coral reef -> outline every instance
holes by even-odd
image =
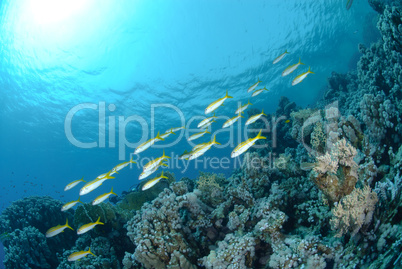
[[[358,166],[353,159],[357,154],[356,149],[347,143],[345,139],[341,139],[335,144],[330,153],[327,152],[325,155],[317,157],[317,162],[314,166],[309,177],[323,193],[330,203],[338,202],[342,197],[352,192],[358,180],[357,170]]]
[[[5,265],[9,268],[55,268],[58,263],[56,254],[61,253],[64,249],[69,248],[74,245],[74,242],[77,237],[75,233],[71,231],[62,233],[55,237],[47,239],[44,235],[49,228],[66,222],[66,218],[72,220],[72,214],[69,212],[62,212],[61,208],[63,204],[57,200],[47,196],[31,196],[14,202],[7,208],[2,213],[0,217],[0,234],[7,233],[7,238],[3,242],[5,249]]]
[[[342,198],[340,202],[337,204],[333,210],[333,216],[330,222],[331,226],[333,230],[337,230],[336,236],[339,237],[348,232],[350,232],[352,237],[356,235],[363,226],[368,226],[371,222],[375,207],[378,200],[376,193],[371,191],[370,187],[366,186],[362,189],[354,189],[352,193]]]

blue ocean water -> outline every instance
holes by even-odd
[[[373,18],[377,16],[366,1],[355,1],[351,9],[346,10],[345,1],[331,0],[304,1],[300,0],[244,1],[150,1],[138,0],[106,1],[84,0],[79,1],[19,0],[2,0],[0,10],[1,53],[0,70],[0,137],[2,182],[0,208],[4,209],[14,200],[33,195],[48,195],[65,202],[77,199],[77,191],[63,192],[64,185],[81,177],[90,181],[119,163],[129,160],[130,155],[139,144],[173,127],[186,126],[186,130],[180,131],[133,158],[142,164],[151,158],[162,155],[162,150],[173,157],[191,148],[185,137],[196,132],[197,123],[204,117],[204,110],[208,104],[224,96],[227,89],[231,96],[218,111],[221,117],[232,117],[239,103],[252,102],[253,107],[271,113],[276,110],[280,97],[284,95],[301,107],[312,105],[321,97],[331,72],[345,72],[356,67],[359,42],[368,45],[377,38]],[[210,161],[189,163],[185,162],[169,163],[169,169],[179,179],[184,176],[195,179],[199,171],[215,171],[229,176],[239,163],[230,159],[230,152],[245,136],[242,126],[246,118],[226,132],[221,130],[222,118],[212,128],[212,133],[223,146],[212,148],[205,157],[228,158],[229,165],[212,167]],[[137,184],[141,168],[135,165],[130,169],[122,171],[114,181],[107,181],[102,188],[106,193],[112,186],[118,194]],[[308,66],[315,73],[296,86],[290,86],[294,76],[281,77],[281,72],[288,66],[297,62],[300,58],[306,65],[299,68],[298,73],[307,71]],[[259,80],[269,91],[251,99],[246,89]],[[274,66],[272,61],[286,50],[290,53]],[[89,201],[100,194],[95,192],[82,200]],[[208,142],[211,136],[206,136],[196,142]]]

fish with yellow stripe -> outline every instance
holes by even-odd
[[[170,134],[175,134],[172,130],[172,129],[168,130],[163,134],[159,136],[163,139],[167,138]]]
[[[246,125],[252,124],[253,123],[258,120],[258,119],[264,115],[264,116],[268,116],[263,112],[263,109],[262,112],[256,115],[254,115],[247,120],[245,124]]]
[[[97,221],[92,223],[90,223],[83,225],[77,230],[77,234],[83,234],[91,230],[97,225],[104,225],[104,223],[100,222],[100,217],[98,217]]]
[[[121,163],[117,165],[113,168],[112,169],[109,175],[111,176],[112,175],[119,172],[121,170],[131,164],[135,164],[136,162],[131,158],[129,161]]]
[[[259,83],[263,82],[258,79],[258,81],[248,88],[247,92],[250,92],[254,90],[259,84]]]
[[[260,130],[256,137],[247,139],[247,140],[241,143],[232,151],[231,156],[232,158],[236,157],[240,155],[246,151],[252,146],[254,145],[257,140],[262,139],[266,139],[266,137],[262,136],[261,135],[262,130]]]
[[[289,51],[288,53],[286,49],[285,52],[280,55],[276,58],[274,59],[273,64],[275,64],[279,62],[281,60],[287,55],[285,54],[289,54]]]
[[[62,206],[61,211],[65,211],[73,207],[78,203],[83,203],[80,201],[80,197],[79,196],[78,200],[72,201],[67,203]]]
[[[192,152],[190,152],[186,150],[179,156],[179,159],[188,159],[191,153]]]
[[[216,137],[215,135],[212,141],[207,143],[204,145],[199,147],[195,150],[191,152],[190,157],[189,155],[188,160],[196,159],[197,158],[202,155],[212,147],[212,145],[219,145],[221,144],[216,141]]]
[[[68,228],[74,231],[74,229],[68,225],[68,218],[65,225],[58,225],[49,229],[48,230],[45,235],[46,235],[47,239],[48,238],[58,235],[60,233],[64,232],[64,229]]]
[[[74,181],[70,183],[65,186],[64,191],[70,190],[71,189],[77,185],[81,182],[87,182],[83,180],[83,176],[81,179],[77,180]]]
[[[206,130],[192,135],[186,140],[191,141],[197,139],[208,133],[209,134],[211,133],[207,130],[209,129],[204,129]]]
[[[163,154],[162,156],[155,159],[149,162],[143,167],[143,171],[151,170],[155,167],[160,165],[165,159],[170,159],[170,157],[166,155],[165,156],[165,152],[163,149]]]
[[[301,74],[294,78],[294,80],[292,82],[292,86],[296,85],[303,81],[307,76],[309,74],[313,74],[315,73],[310,70],[310,67],[309,67],[307,72],[305,72]]]
[[[252,93],[252,97],[254,97],[260,94],[264,91],[270,91],[265,87],[257,90],[256,90]]]
[[[222,106],[225,100],[229,98],[233,98],[233,97],[228,95],[228,91],[226,91],[226,95],[224,97],[220,98],[217,100],[213,102],[209,105],[208,106],[205,110],[205,114],[209,114],[210,113],[217,109],[218,107]]]
[[[157,171],[160,166],[169,166],[165,163],[161,162],[161,163],[157,165],[150,169],[146,170],[145,170],[140,174],[139,179],[140,180],[144,179],[151,175],[152,174],[156,171]]]
[[[215,115],[215,114],[214,112],[213,116],[203,119],[197,126],[198,128],[202,128],[211,121],[217,118]]]
[[[152,179],[151,179],[144,184],[141,189],[143,190],[141,191],[144,191],[152,187],[158,183],[162,178],[167,179],[169,178],[163,175],[163,171],[162,171],[161,175],[156,177]]]
[[[80,259],[88,255],[89,254],[90,254],[96,257],[96,255],[91,252],[90,247],[88,251],[83,251],[75,252],[69,255],[67,259],[71,262],[71,261],[75,261]]]
[[[300,58],[299,57],[299,62],[295,64],[288,66],[282,73],[282,77],[286,76],[290,74],[297,69],[300,65],[304,65],[304,63],[302,63]]]
[[[152,138],[141,144],[135,149],[134,154],[137,154],[147,149],[151,146],[156,142],[161,140],[164,141],[164,139],[160,136],[159,131],[156,136],[157,137]]]
[[[96,205],[101,203],[107,199],[108,199],[110,195],[116,195],[117,197],[117,194],[113,192],[113,187],[112,187],[110,192],[103,194],[97,197],[93,200],[92,205]]]
[[[108,179],[112,179],[116,177],[110,177],[110,172],[108,172],[106,176],[101,178],[97,178],[89,182],[83,186],[80,190],[79,194],[82,195],[88,194],[97,188],[102,185],[102,183]]]
[[[242,118],[244,117],[240,114],[238,114],[238,115],[229,119],[223,124],[222,128],[225,128],[230,126],[234,123],[240,118]]]
[[[248,102],[244,105],[240,106],[235,112],[235,114],[239,114],[241,113],[248,108],[249,105],[252,105],[252,103],[250,103],[249,99]]]

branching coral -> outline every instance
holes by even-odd
[[[341,200],[332,211],[333,215],[330,221],[332,229],[337,231],[336,237],[340,237],[350,231],[351,236],[355,236],[359,231],[363,227],[369,225],[372,219],[372,216],[374,212],[375,206],[378,200],[376,192],[371,191],[370,187],[366,186],[362,189],[355,188],[352,193],[342,198]]]
[[[357,152],[352,146],[347,143],[344,138],[336,143],[330,153],[327,152],[324,156],[317,157],[317,162],[310,175],[310,177],[330,202],[337,202],[343,196],[351,193],[354,188],[357,181],[357,165],[353,159]]]

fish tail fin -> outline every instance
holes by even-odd
[[[66,224],[65,224],[67,228],[68,228],[74,231],[74,229],[70,226],[68,224],[68,219],[66,219]]]
[[[268,116],[263,112],[263,108],[262,110],[262,115]]]
[[[266,139],[266,137],[262,136],[261,135],[262,130],[261,128],[257,136],[255,137],[258,139]]]
[[[216,136],[215,134],[212,142],[213,144],[222,145],[220,143],[216,141]]]
[[[113,188],[112,186],[110,193],[110,194],[114,194],[114,195],[118,196],[114,191],[113,193]]]
[[[165,140],[161,137],[160,136],[159,130],[155,138],[159,139],[160,140],[164,141]]]
[[[307,72],[311,74],[316,74],[310,70],[310,65],[309,68]]]
[[[86,181],[82,179],[85,177],[82,177],[81,180],[82,182],[86,182]]]
[[[78,202],[83,204],[84,203],[80,200],[80,196],[77,201]]]
[[[266,87],[265,85],[264,90],[269,91]]]
[[[99,216],[96,222],[96,224],[104,225],[104,223],[100,222],[100,216]]]
[[[285,53],[288,54],[290,53],[288,52],[286,48]]]
[[[228,91],[227,89],[225,97],[228,98],[233,98],[233,97],[228,95]]]
[[[299,58],[299,60],[298,64],[302,65],[306,65],[305,64],[301,62],[301,58]]]
[[[208,130],[208,127],[205,131],[205,133],[211,134],[210,133]]]
[[[135,163],[137,162],[133,161],[133,156],[131,156],[131,160],[130,158],[129,163]]]
[[[166,155],[165,156],[165,151],[163,149],[163,154],[162,158],[166,158],[164,159],[169,158],[170,160],[170,157]]]
[[[250,103],[249,99],[247,104],[249,105],[253,105],[254,104]]]
[[[89,246],[88,253],[91,254],[96,257],[96,255],[91,252],[90,248]]]
[[[168,179],[168,177],[163,175],[163,171],[162,170],[161,177],[162,178]]]

